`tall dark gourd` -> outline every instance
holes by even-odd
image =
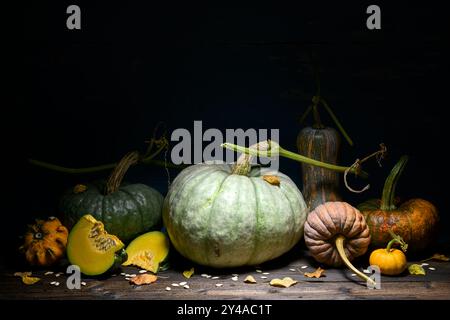
[[[341,125],[328,105],[320,95],[317,95],[312,98],[313,105],[308,108],[303,117],[312,111],[314,118],[314,125],[306,127],[301,130],[297,138],[297,144],[298,152],[307,157],[331,164],[337,164],[341,142],[339,134],[334,128],[328,127],[322,124],[318,110],[318,106],[321,105],[326,109],[335,123],[350,145],[354,144]],[[341,199],[339,192],[339,173],[328,169],[314,166],[302,162],[302,171],[303,193],[306,203],[310,211],[314,209],[321,204],[331,201],[340,201]]]

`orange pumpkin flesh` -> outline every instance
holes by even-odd
[[[27,262],[36,266],[50,266],[64,256],[67,243],[68,231],[66,227],[64,227],[58,219],[54,217],[51,217],[46,220],[40,220],[38,219],[34,225],[30,225],[28,231],[24,237],[24,243],[20,249],[24,252]]]

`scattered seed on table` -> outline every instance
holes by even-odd
[[[56,281],[55,286],[59,286],[60,284],[61,283],[57,282]]]
[[[185,282],[180,282],[179,285],[182,286],[186,285],[188,283],[184,281]]]
[[[85,282],[81,282],[82,287],[83,286],[86,286],[87,283]]]
[[[422,263],[421,266],[428,266],[430,264],[426,263]]]
[[[256,269],[256,272],[261,273],[262,271],[263,270]]]
[[[183,286],[183,288],[188,289],[190,288],[189,285],[187,285],[187,284]]]
[[[265,275],[269,275],[271,273],[267,272],[263,272],[262,274]]]
[[[372,273],[368,270],[366,269],[365,269],[364,268],[363,273],[370,274]]]
[[[119,275],[126,276],[126,273],[122,273],[124,272],[120,273],[121,274]]]
[[[224,284],[218,283],[214,285],[217,287],[222,287],[223,285]]]
[[[297,270],[293,268],[290,268],[289,271],[296,272]]]
[[[48,271],[43,274],[45,275],[50,275],[55,273],[52,271]]]
[[[301,269],[305,269],[309,267],[307,265],[303,265],[301,268]]]
[[[432,267],[427,268],[430,270],[436,270],[436,268]]]
[[[118,274],[113,274],[112,277],[116,277],[117,275]]]
[[[60,277],[60,274],[58,273],[59,274],[55,274],[55,277]]]
[[[209,275],[205,274],[201,274],[201,277],[207,277]]]
[[[219,276],[215,276],[210,279],[214,280],[219,279]]]
[[[230,279],[233,281],[238,281],[238,276],[234,276]]]
[[[133,278],[128,277],[125,277],[125,280],[129,281]]]
[[[53,281],[49,284],[52,285],[56,284],[56,281]]]
[[[166,287],[165,289],[166,291],[170,291],[171,289],[171,287]]]
[[[142,274],[143,273],[147,273],[147,270],[141,270],[138,272]]]
[[[353,277],[357,275],[354,273],[351,274],[352,278]]]
[[[131,274],[130,277],[133,278],[137,276],[136,274]]]
[[[172,283],[172,286],[175,287],[179,287],[179,284],[177,283]]]
[[[263,279],[267,279],[267,276],[262,276],[259,278]]]

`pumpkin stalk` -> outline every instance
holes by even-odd
[[[395,197],[395,191],[397,183],[405,167],[408,160],[408,156],[404,155],[393,168],[390,173],[385,182],[383,190],[380,209],[386,211],[395,210],[396,208],[394,201]]]
[[[116,167],[119,163],[110,163],[102,165],[88,167],[78,168],[74,168],[62,166],[38,160],[34,159],[29,159],[29,163],[33,165],[54,171],[63,173],[74,174],[85,174],[103,171],[112,169]],[[155,143],[158,147],[152,154],[147,150],[146,154],[141,158],[139,162],[143,164],[150,165],[155,165],[164,167],[169,168],[185,168],[181,165],[176,165],[171,163],[167,163],[166,161],[157,160],[153,159],[167,147],[168,143],[164,138],[164,141],[155,141]]]
[[[106,184],[106,194],[108,195],[118,191],[124,177],[129,167],[135,164],[139,161],[139,153],[136,151],[127,154],[122,158],[118,164],[114,169],[111,174]]]
[[[251,162],[254,156],[250,154],[243,153],[238,159],[235,165],[233,166],[232,173],[235,174],[248,176],[249,173],[251,169]],[[253,150],[260,151],[266,151],[270,149],[270,145],[267,141],[263,141],[253,145],[248,148]]]
[[[339,254],[342,260],[349,269],[350,269],[362,279],[366,281],[366,282],[370,282],[374,287],[377,283],[372,279],[360,271],[355,267],[353,265],[348,259],[345,253],[344,246],[344,242],[346,238],[342,235],[340,235],[336,237],[335,242],[336,247]]]
[[[313,159],[307,157],[290,151],[283,148],[273,141],[268,140],[259,143],[259,149],[252,148],[248,148],[236,145],[229,143],[225,143],[221,144],[222,147],[249,155],[255,156],[266,157],[282,156],[296,161],[332,170],[339,172],[344,172],[347,170],[352,173],[354,173],[360,177],[367,178],[368,174],[364,171],[354,167],[348,167],[335,165],[327,163]],[[260,147],[264,145],[268,148],[264,150]]]
[[[402,237],[396,234],[391,230],[389,232],[392,237],[392,240],[389,241],[387,246],[386,249],[387,252],[390,252],[392,245],[395,245],[393,244],[398,243],[400,246],[403,252],[406,252],[408,247],[408,244],[404,241]]]

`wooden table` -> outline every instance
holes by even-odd
[[[99,279],[83,277],[82,281],[87,283],[79,289],[69,290],[66,286],[66,276],[44,275],[45,270],[33,272],[33,275],[43,278],[40,282],[29,286],[22,284],[21,279],[13,275],[15,271],[27,271],[25,270],[2,270],[0,277],[0,299],[101,299],[122,299],[127,300],[152,299],[185,299],[194,300],[217,299],[223,300],[232,299],[254,299],[263,300],[267,299],[342,300],[361,300],[374,299],[378,300],[415,299],[450,299],[450,262],[429,261],[426,268],[427,276],[414,276],[407,274],[397,277],[381,277],[381,290],[369,290],[363,281],[356,277],[348,269],[327,269],[324,277],[317,279],[304,277],[303,272],[313,272],[318,265],[304,252],[295,251],[279,259],[261,266],[258,273],[254,267],[235,270],[216,270],[195,266],[195,273],[189,280],[183,277],[182,270],[191,266],[186,260],[178,264],[181,268],[173,268],[158,274],[159,278],[154,284],[139,286],[131,285],[119,271],[116,275]],[[274,278],[282,278],[288,276],[299,282],[290,288],[279,288],[270,286],[269,281]],[[139,275],[139,269],[132,267],[125,267],[122,272]],[[248,275],[253,275],[258,284],[247,284],[242,281]],[[171,286],[174,283],[185,282],[189,283],[189,289]],[[359,268],[367,267],[366,258],[360,260]],[[233,274],[238,274],[238,282],[231,279]],[[59,286],[49,285],[53,281],[61,282]],[[200,275],[204,273],[212,276],[208,279]],[[427,269],[434,266],[435,270]],[[223,284],[219,288],[216,284]],[[165,289],[171,287],[170,291]]]

